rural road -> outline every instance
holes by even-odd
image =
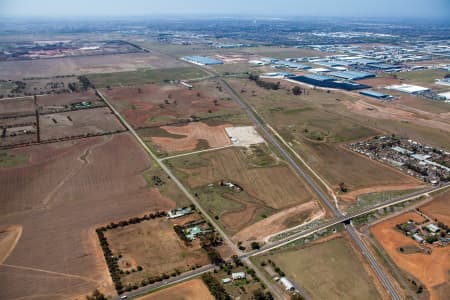
[[[224,240],[233,251],[239,256],[243,256],[243,252],[239,249],[218,225],[212,217],[202,208],[197,200],[177,178],[168,167],[164,164],[162,160],[157,157],[140,137],[124,117],[123,118],[120,114],[103,94],[98,90],[95,91],[101,99],[106,103],[111,110],[119,119],[122,123],[130,132],[144,149],[159,165],[180,189],[185,195],[197,208],[202,214],[205,219],[213,225],[216,231],[220,233]],[[275,295],[279,299],[283,299],[282,293],[267,279],[251,261],[248,259],[243,260],[250,268],[254,269],[256,274],[262,281]],[[194,270],[192,276],[201,274],[202,272],[198,270]],[[161,286],[167,285],[169,283],[163,283]]]
[[[187,280],[197,277],[200,275],[214,270],[217,266],[209,264],[209,265],[204,266],[192,271],[186,272],[175,277],[172,277],[164,281],[155,283],[138,289],[130,292],[122,294],[125,295],[130,299],[139,297],[149,293],[154,290],[161,288],[165,286],[175,284]],[[115,300],[119,300],[121,296],[116,296],[118,297],[112,298]]]
[[[283,297],[278,288],[273,286],[272,282],[269,281],[250,260],[249,257],[255,255],[275,249],[301,238],[364,214],[386,207],[410,200],[419,196],[445,187],[438,188],[422,192],[418,192],[411,195],[389,201],[363,211],[345,216],[338,209],[327,197],[308,174],[306,174],[303,170],[291,156],[286,149],[282,147],[278,141],[270,132],[268,128],[258,117],[252,108],[239,97],[236,93],[223,79],[219,79],[222,87],[245,112],[264,136],[279,152],[290,164],[297,173],[303,177],[320,198],[322,203],[331,211],[336,218],[328,223],[323,224],[319,227],[299,232],[279,241],[265,245],[260,250],[244,253],[238,249],[232,241],[211,217],[204,210],[195,198],[174,175],[170,169],[163,163],[163,159],[158,158],[138,135],[131,126],[102,94],[97,90],[98,94],[133,135],[146,151],[161,167],[173,180],[191,202],[195,204],[205,217],[223,237],[225,241],[249,267],[253,268],[258,276],[271,290],[277,298],[282,299]],[[400,299],[396,291],[387,277],[375,259],[369,251],[351,224],[345,227],[350,236],[354,241],[368,261],[392,299]],[[193,277],[202,273],[202,268],[185,275]],[[171,281],[160,283],[159,287],[177,282],[176,279],[181,278],[184,274]],[[156,288],[155,286],[151,286],[141,289],[148,292]]]

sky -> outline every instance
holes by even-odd
[[[229,16],[237,15],[254,16],[269,16],[276,17],[280,16],[357,17],[396,18],[427,18],[450,19],[450,0],[224,0],[220,1],[214,0],[75,0],[71,1],[63,0],[0,0],[0,15],[23,16],[56,17],[73,16],[133,16],[170,15]]]

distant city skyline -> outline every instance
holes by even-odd
[[[290,16],[346,17],[402,18],[450,19],[450,0],[379,0],[375,1],[349,0],[317,0],[313,1],[291,0],[267,0],[263,1],[253,0],[244,1],[240,0],[228,0],[221,3],[209,0],[177,0],[163,1],[129,0],[125,1],[103,0],[80,0],[71,2],[52,0],[0,0],[0,14],[8,16],[62,17],[67,16],[149,16],[153,15],[202,16],[271,16],[275,17]]]

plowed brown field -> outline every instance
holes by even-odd
[[[184,126],[163,126],[161,128],[172,134],[181,135],[186,136],[182,138],[159,137],[155,136],[151,138],[153,142],[160,146],[164,150],[169,152],[195,150],[200,139],[207,140],[209,147],[213,148],[225,146],[230,144],[230,141],[226,132],[225,133],[225,128],[231,126],[229,125],[210,126],[204,123],[195,122]]]
[[[113,136],[93,138],[71,142],[34,146],[16,150],[31,155],[30,164],[12,168],[0,168],[0,184],[2,191],[0,210],[0,226],[20,225],[24,229],[16,246],[0,268],[0,299],[32,298],[37,299],[71,299],[90,292],[97,287],[109,295],[113,294],[112,284],[106,266],[94,229],[102,224],[121,220],[155,210],[166,210],[174,207],[175,203],[160,194],[158,190],[148,190],[146,182],[141,174],[152,165],[147,156],[130,134],[126,133]]]

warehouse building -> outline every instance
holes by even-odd
[[[289,79],[294,81],[301,82],[312,85],[320,87],[337,89],[348,90],[352,90],[365,89],[369,88],[369,86],[350,81],[344,81],[338,80],[332,77],[316,74],[309,74],[305,75],[289,77]]]
[[[384,100],[388,100],[393,98],[393,96],[386,94],[378,92],[371,90],[364,90],[359,92],[360,94],[374,98]]]
[[[429,91],[430,89],[428,88],[415,85],[403,84],[399,85],[397,85],[387,86],[386,89],[389,89],[398,91],[411,94],[418,94]]]
[[[370,78],[375,77],[375,75],[371,73],[366,72],[348,71],[339,71],[337,72],[331,72],[330,75],[340,78],[346,79],[349,80],[356,80]]]
[[[223,62],[219,60],[208,57],[198,56],[185,56],[187,57],[183,57],[182,60],[195,64],[204,66],[207,65],[214,65],[223,64]]]

